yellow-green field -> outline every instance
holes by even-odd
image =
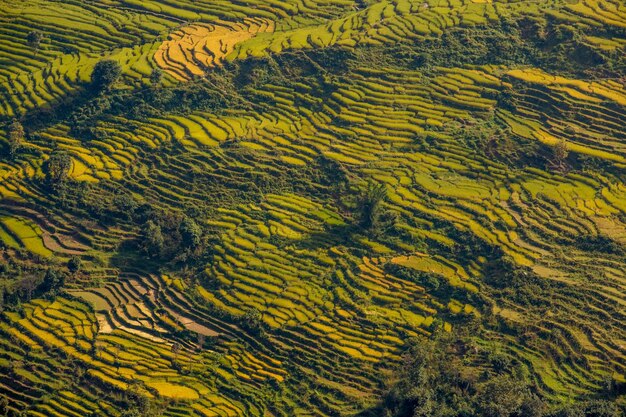
[[[425,0],[200,1],[180,0],[114,0],[100,1],[0,0],[0,267],[0,349],[0,406],[9,416],[121,416],[134,395],[158,405],[163,416],[372,416],[410,344],[445,333],[467,335],[479,356],[495,350],[518,365],[523,378],[548,407],[610,395],[622,404],[626,370],[626,95],[626,7],[621,0]],[[103,59],[120,63],[121,76],[103,91],[93,91],[92,72]],[[53,291],[9,275],[42,276],[49,268],[64,272],[64,287]],[[59,153],[67,157],[68,169],[57,183],[51,180],[50,164]],[[18,150],[11,155],[11,121],[20,120],[26,132]],[[146,248],[148,228],[160,226],[161,252]],[[191,220],[203,236],[191,245],[182,219]],[[35,27],[41,38],[39,46],[29,40]],[[69,267],[75,257],[83,260],[80,268]]]

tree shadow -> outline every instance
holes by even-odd
[[[358,226],[350,224],[346,225],[338,225],[332,226],[324,230],[310,233],[304,239],[300,240],[295,243],[296,248],[301,249],[308,249],[312,250],[319,249],[327,249],[334,246],[339,246],[343,245],[348,246],[353,246],[355,243],[352,236],[360,230]]]
[[[160,266],[164,264],[158,257],[154,258],[150,258],[148,257],[138,249],[135,241],[131,239],[127,239],[120,244],[114,254],[109,259],[109,267],[117,269],[121,271],[141,271],[149,273],[158,273]]]

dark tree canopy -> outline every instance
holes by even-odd
[[[384,185],[369,184],[367,191],[363,195],[358,203],[361,209],[360,222],[360,226],[365,230],[375,227],[379,216],[381,204],[387,196],[387,191]]]
[[[13,120],[8,129],[9,139],[9,153],[11,157],[14,157],[15,155],[21,147],[25,138],[25,131],[23,125],[17,120]]]
[[[61,151],[55,151],[43,165],[43,169],[47,182],[51,184],[59,184],[63,182],[67,179],[72,163],[71,158],[67,152]]]
[[[34,49],[36,50],[39,48],[44,37],[43,33],[37,30],[36,30],[29,32],[27,36],[27,41],[30,46]]]
[[[71,273],[75,273],[79,271],[82,265],[82,261],[80,257],[76,256],[72,256],[69,260],[67,264],[68,269]]]
[[[141,246],[144,252],[151,256],[155,255],[159,256],[162,252],[165,244],[165,240],[160,226],[156,224],[151,220],[148,220],[144,226],[142,239]]]
[[[121,65],[116,61],[108,59],[99,61],[95,66],[91,75],[91,80],[93,87],[99,90],[104,90],[109,88],[120,78],[122,71]]]
[[[201,242],[202,234],[202,230],[194,220],[190,218],[186,217],[182,221],[179,229],[181,234],[182,240],[183,245],[188,248],[194,248],[199,246]]]
[[[151,83],[155,85],[159,84],[162,80],[163,76],[163,72],[160,68],[156,68],[154,69],[153,69],[150,75],[150,79]]]

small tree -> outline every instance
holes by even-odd
[[[25,131],[22,125],[19,121],[14,119],[12,123],[10,124],[8,129],[9,137],[9,153],[11,157],[14,157],[22,145],[25,138]]]
[[[153,85],[157,85],[161,83],[163,76],[163,72],[160,68],[157,68],[153,69],[150,75],[150,81]]]
[[[47,182],[52,185],[59,185],[67,179],[72,162],[69,154],[63,151],[54,151],[43,165],[43,169]]]
[[[19,285],[21,289],[21,292],[25,298],[26,301],[31,301],[33,294],[40,284],[41,282],[41,277],[34,274],[27,274],[20,280]]]
[[[567,167],[566,162],[569,152],[566,141],[567,140],[563,139],[553,146],[553,157],[551,161],[552,166],[559,171],[565,171]]]
[[[156,255],[160,255],[162,252],[165,244],[165,240],[160,226],[152,221],[153,220],[148,220],[145,225],[143,233],[143,237],[142,248],[149,256]]]
[[[197,333],[197,340],[198,350],[202,350],[204,347],[204,346],[206,338],[205,334]]]
[[[44,37],[43,33],[39,31],[35,30],[30,32],[29,32],[26,39],[29,45],[30,46],[36,51],[38,50]]]
[[[104,90],[108,89],[118,80],[122,73],[122,69],[119,63],[113,60],[101,60],[95,65],[91,75],[91,82],[94,87],[99,90]]]
[[[387,197],[387,191],[385,185],[382,184],[378,185],[369,183],[367,191],[363,194],[359,200],[360,217],[359,221],[360,225],[363,229],[368,230],[375,228],[380,212],[380,208],[381,202]]]
[[[545,415],[546,406],[537,395],[529,393],[525,395],[520,411],[520,415],[527,417],[541,417]]]
[[[171,350],[174,356],[173,361],[173,365],[176,367],[178,367],[178,357],[180,353],[182,347],[181,346],[178,342],[174,342],[172,345]]]
[[[65,283],[65,275],[60,271],[50,268],[46,271],[41,288],[44,292],[56,291],[62,288]]]
[[[113,202],[118,211],[124,214],[127,219],[131,219],[138,207],[138,203],[130,192],[122,192],[117,194],[113,198]]]
[[[182,238],[182,242],[185,247],[193,249],[197,248],[200,244],[202,239],[202,230],[194,220],[186,216],[181,223],[179,229]]]
[[[242,327],[255,334],[259,334],[263,331],[262,324],[262,315],[260,311],[256,308],[252,308],[247,310],[245,314],[240,317],[240,323]]]
[[[73,274],[74,274],[79,271],[82,265],[82,261],[80,257],[76,256],[72,256],[69,260],[67,264],[68,270]]]
[[[10,410],[9,407],[9,403],[7,398],[3,395],[0,398],[0,415],[4,416],[8,415],[10,414],[8,414]]]

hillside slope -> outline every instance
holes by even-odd
[[[343,0],[279,1],[103,0],[97,1],[1,0],[0,9],[0,414],[15,416],[307,416],[412,415],[415,405],[381,406],[410,377],[404,373],[421,347],[452,336],[456,342],[436,360],[462,363],[471,380],[511,378],[540,402],[543,415],[599,399],[617,409],[626,403],[626,7],[622,0]],[[519,404],[494,416],[532,415]],[[488,415],[453,408],[449,415]]]

